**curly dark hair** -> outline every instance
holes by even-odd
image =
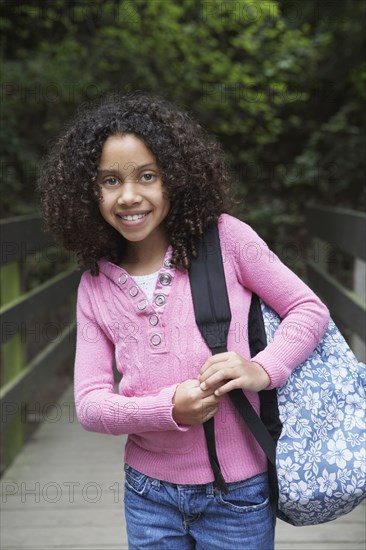
[[[191,258],[196,256],[195,242],[208,226],[217,221],[220,214],[229,211],[234,206],[229,175],[220,145],[187,113],[163,98],[136,93],[125,95],[113,94],[98,102],[81,106],[73,119],[51,150],[42,167],[39,184],[41,211],[45,227],[65,249],[76,251],[80,267],[88,268],[93,276],[99,275],[98,261],[103,257],[117,264],[122,261],[126,250],[126,240],[104,220],[97,205],[101,199],[101,190],[97,180],[97,169],[104,142],[111,135],[122,134],[132,134],[141,139],[155,157],[161,174],[164,191],[171,204],[170,210],[163,223],[173,249],[172,264],[183,270],[189,268]]]

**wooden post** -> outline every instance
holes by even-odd
[[[313,238],[314,245],[307,263],[309,281],[314,289],[327,303],[335,320],[358,358],[362,361],[366,360],[365,338],[366,274],[366,242],[363,238],[366,230],[366,214],[346,209],[317,206],[312,206],[306,209],[306,226],[309,233]],[[353,290],[348,289],[337,280],[333,273],[330,253],[334,247],[354,259],[354,269],[351,274],[353,278]]]
[[[354,290],[356,295],[366,304],[366,262],[358,258],[355,258],[354,271]],[[366,344],[365,340],[366,336],[365,334],[363,340],[357,335],[353,336],[352,346],[355,354],[358,359],[363,362],[366,362]]]
[[[328,262],[330,247],[329,243],[322,239],[315,237],[313,240],[313,244],[314,248],[312,252],[312,259],[323,272],[328,273]]]
[[[2,432],[2,445],[3,449],[2,464],[2,468],[6,469],[15,457],[23,445],[23,430],[21,412],[21,404],[17,403],[6,403],[2,410],[2,414],[7,415],[11,414],[13,417],[11,421]],[[1,346],[1,357],[2,361],[1,376],[1,386],[3,386],[13,379],[24,367],[24,357],[22,339],[20,331]],[[1,266],[0,273],[1,293],[0,291],[1,306],[4,306],[21,295],[21,285],[20,266],[19,262],[14,262]],[[13,327],[2,327],[2,330],[11,330]]]

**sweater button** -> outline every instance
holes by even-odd
[[[159,346],[162,340],[161,336],[158,334],[156,333],[151,336],[150,341],[153,346]]]
[[[123,285],[127,282],[128,278],[128,275],[125,273],[123,273],[118,279],[119,283],[122,285]]]
[[[149,321],[150,325],[155,326],[158,324],[159,320],[157,315],[153,314],[152,313],[149,317]]]
[[[146,309],[146,308],[148,304],[147,300],[145,299],[140,300],[137,304],[137,308],[141,311],[145,309]]]
[[[170,275],[168,274],[162,274],[159,279],[161,284],[164,286],[166,286],[170,284],[172,279]]]
[[[129,291],[130,295],[133,297],[137,296],[139,292],[139,290],[136,286],[132,286]]]
[[[155,303],[157,306],[161,306],[165,304],[166,302],[166,296],[163,294],[158,294],[155,298]]]

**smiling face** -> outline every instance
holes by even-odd
[[[130,243],[131,247],[139,250],[141,255],[143,250],[150,251],[152,246],[159,250],[168,244],[166,234],[162,223],[170,210],[170,201],[164,196],[161,176],[154,156],[145,145],[143,141],[131,134],[112,135],[105,141],[98,167],[98,182],[101,188],[102,200],[99,204],[99,210],[105,221],[113,227]]]

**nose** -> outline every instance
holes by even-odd
[[[120,189],[120,192],[117,200],[118,204],[123,205],[129,206],[131,205],[140,203],[142,199],[137,187],[136,182],[130,180],[124,182]]]

